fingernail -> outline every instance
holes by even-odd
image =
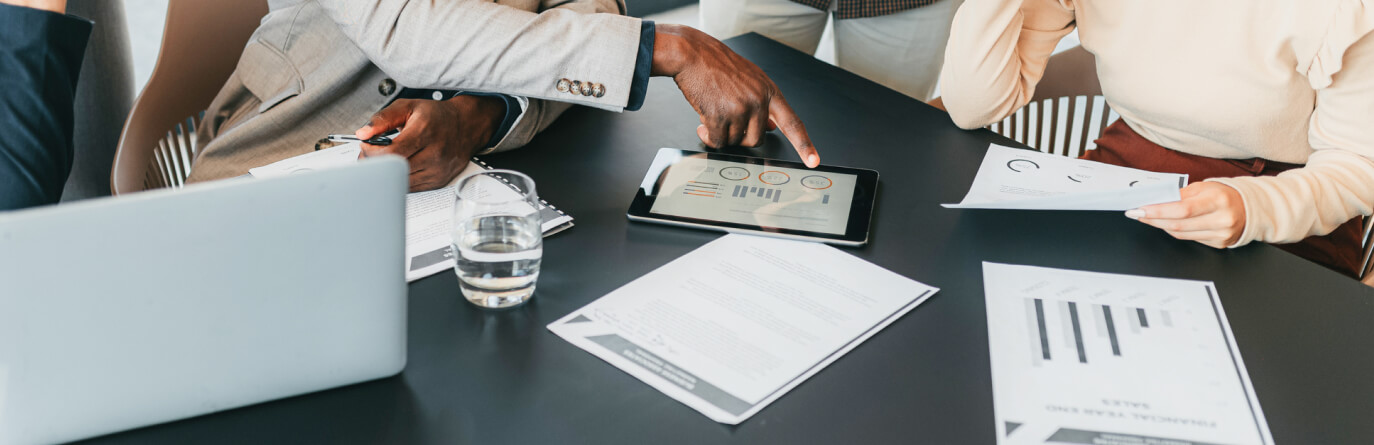
[[[1145,211],[1138,209],[1133,209],[1125,212],[1125,216],[1132,219],[1138,219],[1145,216]]]
[[[819,166],[819,159],[818,155],[814,154],[810,154],[808,157],[807,164],[812,167]]]

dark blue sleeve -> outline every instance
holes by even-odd
[[[90,21],[31,8],[0,5],[0,210],[9,210],[58,202],[72,166],[73,150],[74,100],[76,85],[87,42],[93,25]]]
[[[500,125],[493,134],[491,139],[484,148],[494,147],[507,135],[522,112],[521,107],[517,99],[508,95],[497,93],[462,92],[458,95],[465,95],[495,97],[502,100],[505,105],[505,114]]]
[[[625,109],[629,111],[636,111],[641,108],[646,98],[648,84],[651,73],[656,28],[654,22],[649,20],[642,20],[641,34],[634,74],[628,99]]]

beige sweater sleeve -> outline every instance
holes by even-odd
[[[1028,103],[1058,41],[1074,29],[1073,0],[967,0],[956,13],[947,47],[941,79],[944,105],[956,124],[962,128],[973,129],[985,126],[1002,119]]]
[[[1374,199],[1374,34],[1366,28],[1365,33],[1349,36],[1347,44],[1328,42],[1334,49],[1318,55],[1337,60],[1319,60],[1308,74],[1317,89],[1317,104],[1309,123],[1309,142],[1315,150],[1304,167],[1288,171],[1274,177],[1221,178],[1212,180],[1232,187],[1239,191],[1245,204],[1247,225],[1235,247],[1254,241],[1277,243],[1295,242],[1310,236],[1328,234],[1347,221],[1361,215],[1370,215]],[[1374,27],[1374,11],[1370,11],[1368,26]],[[1341,32],[1333,30],[1333,38]]]

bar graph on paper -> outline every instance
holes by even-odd
[[[1173,316],[1169,310],[1136,307],[1027,298],[1025,302],[1027,322],[1033,364],[1039,367],[1044,361],[1061,360],[1089,363],[1090,357],[1123,357],[1123,337],[1133,337],[1132,341],[1148,342],[1151,331],[1173,328]]]
[[[1215,286],[1208,282],[1066,270],[1029,266],[983,263],[998,444],[1060,443],[1211,444],[1272,443],[1234,340],[1228,328]]]

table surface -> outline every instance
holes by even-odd
[[[500,312],[481,311],[461,299],[454,274],[442,273],[410,284],[409,364],[399,376],[103,437],[92,442],[122,443],[994,443],[993,408],[981,266],[983,261],[1214,281],[1276,441],[1280,443],[1371,443],[1374,431],[1374,289],[1264,244],[1222,251],[1175,239],[1115,212],[956,210],[937,206],[962,199],[990,142],[1014,144],[988,131],[961,131],[939,110],[754,34],[727,42],[771,75],[807,126],[826,164],[878,169],[881,179],[869,245],[844,250],[907,277],[942,288],[938,294],[738,427],[718,424],[550,333],[545,325],[721,235],[713,232],[629,222],[624,213],[658,147],[701,148],[694,131],[699,120],[670,79],[654,78],[643,110],[619,114],[584,108],[571,110],[526,148],[487,158],[492,165],[524,171],[537,181],[541,196],[576,218],[576,227],[547,239],[536,299],[521,308]],[[725,152],[795,160],[790,144],[773,134],[764,147]]]

